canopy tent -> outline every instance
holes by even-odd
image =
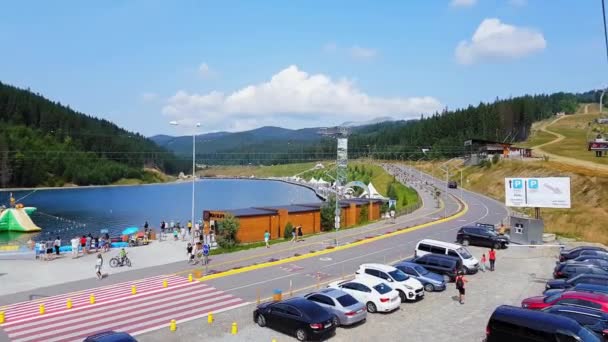
[[[326,181],[321,178],[316,182],[320,185],[329,185],[330,183]]]
[[[313,176],[309,182],[311,184],[316,184],[318,183],[317,178],[316,180]]]
[[[367,185],[370,193],[368,195],[367,191],[365,191],[361,194],[360,198],[382,199],[385,199],[385,197],[380,194],[376,189],[371,182]]]

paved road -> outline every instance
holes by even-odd
[[[180,323],[203,316],[208,312],[226,310],[271,296],[274,289],[280,289],[284,292],[312,289],[330,281],[352,275],[360,263],[367,262],[389,263],[412,255],[415,242],[423,238],[433,238],[448,241],[454,241],[456,229],[464,224],[479,221],[497,223],[504,219],[507,212],[502,204],[473,193],[455,189],[445,202],[445,210],[434,208],[430,194],[423,191],[426,207],[406,218],[401,218],[393,225],[380,222],[361,229],[340,232],[338,239],[341,246],[333,250],[326,250],[330,236],[311,237],[304,242],[272,250],[258,249],[237,254],[217,256],[212,261],[212,268],[219,273],[201,282],[189,282],[182,277],[170,276],[177,271],[187,274],[191,272],[184,263],[168,265],[119,274],[109,279],[113,290],[99,289],[99,281],[91,279],[0,298],[0,303],[11,303],[34,299],[38,300],[10,306],[6,309],[7,321],[2,327],[14,340],[64,340],[73,340],[95,331],[113,329],[141,333],[166,326],[172,318]],[[440,218],[444,212],[451,215],[459,211],[462,205],[455,197],[462,195],[466,209],[455,218],[435,224],[427,224]],[[66,312],[62,307],[67,297],[71,297],[75,306]],[[95,291],[99,297],[94,305],[87,304],[87,299]],[[42,316],[38,314],[38,306],[42,301],[49,310]],[[131,286],[135,281],[141,289],[135,296],[130,293]],[[163,288],[161,279],[170,279],[168,288]],[[205,301],[203,293],[210,294],[209,305]],[[270,259],[282,259],[278,262],[267,263]],[[75,294],[61,295],[71,291],[80,291]],[[392,170],[401,174],[407,169]],[[408,228],[426,223],[424,227]],[[428,177],[427,182],[436,182]]]

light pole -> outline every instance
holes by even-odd
[[[195,223],[194,219],[195,215],[194,213],[195,209],[195,187],[196,175],[195,150],[196,152],[195,146],[196,128],[198,128],[202,125],[199,123],[195,123],[195,129],[192,134],[192,182],[191,205],[191,224],[194,225]],[[176,126],[180,124],[176,121],[171,121],[170,124]]]

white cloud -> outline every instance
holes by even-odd
[[[377,51],[374,49],[361,47],[357,45],[354,46],[350,48],[350,53],[353,58],[361,60],[367,60],[372,59],[377,56]]]
[[[151,92],[142,92],[140,96],[141,100],[145,102],[150,102],[155,101],[159,97],[157,93]]]
[[[546,42],[542,33],[534,29],[522,27],[518,27],[502,23],[499,19],[493,18],[484,19],[475,32],[471,41],[461,41],[456,48],[455,53],[458,62],[462,64],[472,64],[483,60],[494,59],[513,59],[522,57],[536,52],[542,50],[546,47]]]
[[[512,6],[518,7],[522,7],[527,5],[527,0],[509,0],[509,4]]]
[[[265,125],[274,125],[293,128],[311,126],[338,124],[345,121],[359,121],[387,115],[403,118],[417,118],[422,113],[429,113],[440,110],[442,106],[438,100],[432,97],[379,97],[371,96],[363,92],[347,79],[333,80],[324,74],[309,74],[292,65],[273,75],[269,81],[248,86],[228,94],[217,91],[201,94],[191,93],[181,90],[169,99],[163,109],[163,113],[172,119],[193,122],[200,121],[207,130],[237,130]]]
[[[477,1],[478,0],[452,0],[450,3],[451,6],[456,7],[471,7],[475,5]]]
[[[215,75],[214,71],[208,66],[208,64],[203,62],[199,65],[198,70],[199,75],[204,78],[209,78]]]

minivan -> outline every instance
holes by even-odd
[[[495,309],[489,320],[486,329],[486,342],[504,342],[508,341],[529,342],[538,342],[545,341],[550,342],[563,341],[574,342],[578,341],[583,342],[602,342],[601,338],[586,327],[581,326],[578,322],[570,318],[554,314],[524,309],[512,306],[502,305]]]
[[[450,281],[454,281],[459,271],[463,270],[461,259],[454,257],[446,255],[431,254],[427,254],[409,261],[422,266],[426,269],[430,271],[444,276],[444,280],[447,282]]]
[[[472,256],[470,252],[466,248],[456,244],[440,241],[428,239],[425,239],[418,242],[416,246],[415,255],[416,257],[420,257],[430,253],[435,254],[446,255],[458,258],[460,259],[465,269],[468,274],[473,274],[477,273],[479,264],[478,260]]]

